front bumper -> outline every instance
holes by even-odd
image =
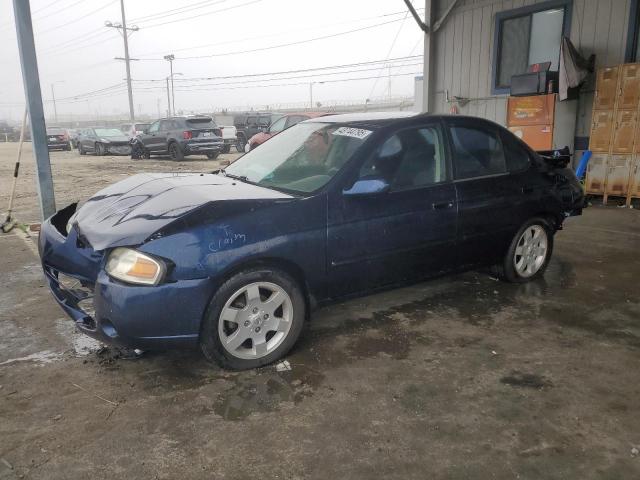
[[[107,153],[117,155],[130,155],[131,153],[131,145],[129,144],[123,144],[121,145],[106,145],[106,147]]]
[[[207,279],[177,280],[153,287],[128,285],[111,279],[103,270],[105,252],[95,251],[79,239],[74,228],[67,238],[55,227],[67,219],[55,219],[60,212],[42,224],[39,240],[39,249],[44,275],[55,300],[73,321],[80,331],[100,341],[132,348],[153,349],[196,346],[201,322],[212,291],[211,281]]]

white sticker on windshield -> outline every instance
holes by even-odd
[[[364,129],[349,127],[341,127],[334,131],[332,135],[338,135],[352,137],[361,139],[365,138],[372,133],[372,131]]]

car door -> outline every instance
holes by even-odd
[[[160,120],[153,122],[149,129],[148,134],[142,136],[142,140],[144,145],[147,150],[152,151],[158,151],[161,143],[160,134],[160,127],[161,121]]]
[[[343,187],[348,190],[356,179],[381,178],[390,184],[389,192],[372,195],[350,196],[339,190],[329,194],[328,251],[329,293],[333,298],[377,287],[437,274],[455,266],[455,248],[457,213],[456,191],[450,177],[450,163],[446,139],[440,122],[432,121],[396,131],[384,138],[359,168],[354,176]]]
[[[83,131],[82,141],[82,145],[84,150],[92,153],[95,149],[95,145],[97,137],[93,129],[87,129]]]
[[[458,261],[463,267],[481,264],[492,264],[499,260],[503,254],[505,242],[509,240],[510,226],[513,222],[513,208],[510,197],[504,193],[509,188],[510,180],[506,167],[505,154],[500,137],[498,126],[479,119],[461,118],[451,118],[446,121],[450,138],[459,211],[458,226]]]

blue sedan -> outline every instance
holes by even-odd
[[[583,198],[582,188],[562,157],[544,157],[534,152],[507,130],[489,121],[469,117],[372,113],[328,116],[305,121],[277,135],[223,170],[197,174],[138,174],[106,188],[81,204],[63,208],[43,224],[39,244],[44,272],[56,300],[83,333],[103,341],[141,349],[199,345],[206,357],[226,368],[243,369],[264,365],[283,357],[296,342],[312,309],[329,302],[456,271],[491,265],[508,282],[527,282],[542,275],[551,257],[554,236],[568,216],[581,214]]]

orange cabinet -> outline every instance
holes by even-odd
[[[633,152],[634,144],[634,136],[636,132],[637,115],[637,111],[633,110],[617,110],[612,139],[612,153],[629,154]]]
[[[618,77],[619,67],[610,67],[606,68],[602,68],[598,70],[594,106],[594,110],[610,110],[614,109],[618,92]]]
[[[514,126],[537,125],[551,125],[554,119],[555,101],[555,95],[551,94],[549,95],[521,96],[522,97],[512,96],[508,97],[507,114],[507,125]]]
[[[509,127],[507,128],[533,149],[537,151],[542,150],[549,150],[553,149],[553,140],[552,129],[550,125],[526,125],[522,126],[517,126]]]
[[[613,111],[609,110],[597,111],[594,110],[593,115],[593,120],[590,138],[590,149],[594,152],[607,152],[609,151],[613,121]]]
[[[617,108],[623,110],[633,110],[637,109],[640,102],[640,64],[626,64],[621,66],[620,77],[620,85],[617,103]]]

